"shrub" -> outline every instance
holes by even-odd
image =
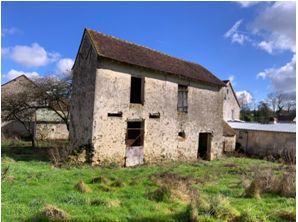
[[[80,180],[78,184],[75,185],[75,187],[79,192],[83,193],[90,192],[92,191],[90,187],[87,185],[81,180]]]
[[[70,215],[61,209],[60,209],[53,205],[47,204],[43,209],[41,215],[46,218],[50,220],[59,221],[65,221],[70,219]]]

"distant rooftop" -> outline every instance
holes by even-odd
[[[285,123],[267,124],[254,123],[240,122],[228,122],[229,125],[234,129],[250,130],[261,131],[277,132],[281,132],[296,133],[296,124],[294,123]]]

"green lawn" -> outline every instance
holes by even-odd
[[[260,169],[272,169],[276,174],[282,168],[279,164],[261,160],[231,157],[209,162],[201,162],[188,164],[184,163],[172,163],[165,165],[148,165],[132,168],[104,168],[87,166],[54,168],[45,158],[38,159],[34,158],[15,158],[16,154],[10,156],[8,151],[9,147],[5,147],[6,153],[2,151],[2,171],[9,166],[6,178],[2,180],[2,211],[1,218],[3,222],[20,221],[41,221],[40,216],[42,210],[46,204],[52,204],[68,213],[71,217],[71,221],[189,221],[189,202],[184,199],[180,199],[173,195],[158,202],[149,196],[159,187],[153,176],[165,172],[185,178],[191,178],[193,189],[199,190],[199,196],[203,201],[198,208],[199,221],[222,221],[204,209],[203,205],[210,203],[212,199],[221,195],[229,201],[231,206],[240,214],[248,213],[256,221],[289,221],[276,216],[281,212],[295,212],[295,199],[282,197],[275,194],[263,194],[261,199],[247,198],[243,196],[244,188],[241,182],[241,177],[250,173],[256,166]],[[81,193],[74,187],[82,179],[93,191],[86,193]],[[100,176],[108,181],[92,183],[92,178]],[[248,221],[243,219],[237,221]]]

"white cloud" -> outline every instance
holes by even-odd
[[[276,2],[266,2],[266,5],[264,7],[260,8],[256,17],[253,21],[248,22],[245,27],[248,27],[243,31],[239,31],[239,28],[242,23],[242,20],[238,20],[232,27],[232,28],[225,33],[225,38],[230,38],[232,42],[241,44],[241,45],[245,42],[250,42],[253,46],[263,50],[270,54],[286,51],[296,52],[296,5],[295,1],[278,1]],[[257,2],[238,2],[244,7],[248,7]]]
[[[253,102],[253,97],[251,93],[245,90],[241,91],[236,92],[236,95],[239,102],[241,106],[246,105],[247,105]]]
[[[240,31],[238,30],[242,22],[242,20],[238,20],[224,35],[225,38],[230,38],[233,43],[235,42],[241,44],[242,44],[246,41],[250,41],[249,40],[248,36],[244,34]]]
[[[10,27],[12,28],[2,28],[1,32],[1,36],[3,37],[7,35],[12,35],[16,33],[20,32],[20,30],[14,27]]]
[[[61,56],[57,53],[50,53],[48,52],[42,47],[37,43],[34,43],[30,46],[22,45],[18,45],[14,47],[10,48],[2,48],[2,56],[5,57],[12,59],[15,62],[19,64],[23,65],[27,67],[35,67],[44,66],[52,62],[53,62],[57,61],[60,57]]]
[[[262,49],[263,49],[269,53],[272,53],[286,50],[294,52],[296,51],[296,5],[295,1],[278,1],[271,4],[258,14],[252,25],[253,33],[262,37],[264,39],[257,45]]]
[[[244,8],[252,6],[259,3],[259,1],[238,1],[236,2],[242,6],[240,7],[244,7]]]
[[[263,72],[258,73],[257,78],[268,79],[270,80],[272,90],[275,91],[279,92],[288,93],[295,92],[296,90],[296,56],[294,53],[292,60],[283,66],[276,68],[265,69]]]
[[[4,79],[5,77],[8,81],[13,79],[17,77],[22,75],[26,75],[27,77],[31,79],[38,78],[41,76],[36,72],[32,72],[16,71],[18,70],[11,69],[5,76],[4,74]]]
[[[66,76],[69,76],[71,73],[71,69],[74,63],[74,61],[72,59],[68,58],[62,58],[64,59],[60,59],[57,63],[56,66],[58,74]]]

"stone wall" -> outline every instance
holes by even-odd
[[[172,77],[168,75],[146,70],[138,69],[132,66],[122,64],[104,59],[101,59],[96,72],[95,97],[92,136],[92,141],[95,151],[93,161],[96,165],[105,162],[115,162],[123,166],[125,159],[125,149],[126,151],[125,139],[127,124],[128,120],[140,119],[144,120],[145,125],[144,146],[144,158],[147,163],[155,162],[165,160],[193,160],[197,159],[199,132],[208,132],[212,134],[211,153],[209,157],[211,160],[221,154],[222,150],[222,105],[222,96],[217,86],[208,86]],[[140,104],[130,104],[130,87],[131,75],[138,77],[145,77],[144,96],[144,105]],[[177,112],[177,107],[178,83],[188,85],[188,113],[183,113]],[[149,119],[149,113],[160,112],[160,119]],[[108,117],[108,113],[123,112],[123,117]],[[184,130],[186,137],[184,138],[178,137],[178,132]]]
[[[237,137],[237,143],[239,143],[246,153],[253,155],[263,156],[274,155],[279,155],[285,153],[283,152],[290,153],[295,153],[296,141],[296,133],[275,132],[259,131],[245,130],[241,130],[235,129]]]
[[[223,151],[226,152],[233,152],[235,150],[236,140],[236,135],[234,136],[224,136],[223,139]]]
[[[71,148],[75,149],[83,145],[90,145],[92,140],[92,131],[93,115],[94,103],[95,81],[97,61],[97,55],[93,47],[89,38],[88,34],[85,33],[83,37],[79,51],[76,58],[75,64],[73,70],[73,86],[70,113],[70,136]]]
[[[223,119],[226,121],[236,119],[240,119],[240,108],[234,95],[230,84],[226,85],[228,86],[222,88],[221,90],[223,97]],[[233,111],[233,115],[232,113]]]
[[[36,126],[36,139],[39,140],[67,140],[69,136],[69,133],[67,129],[66,124],[62,123],[37,123]]]

